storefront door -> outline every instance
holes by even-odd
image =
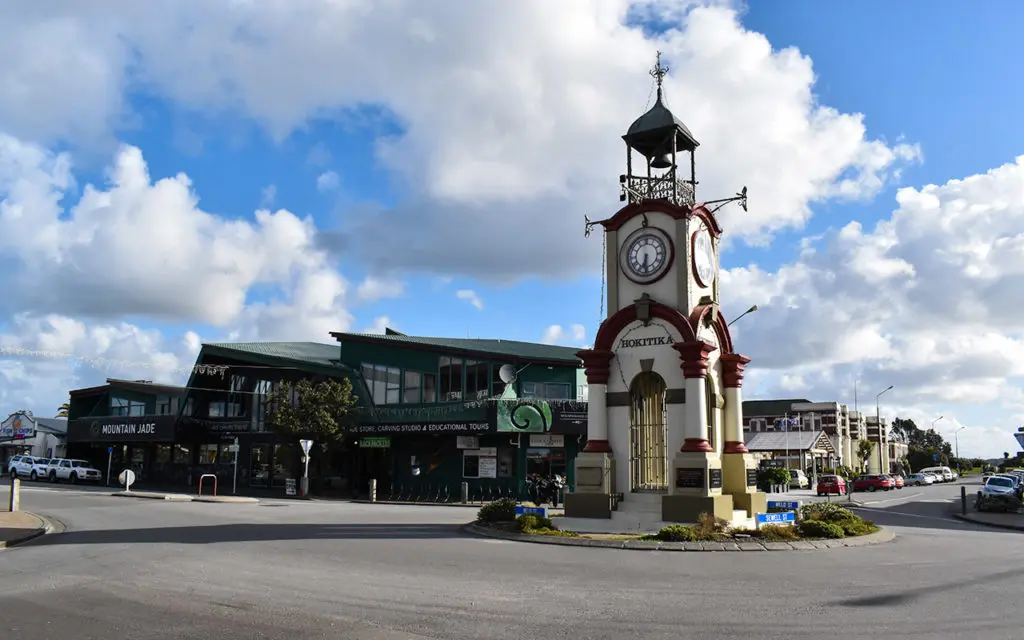
[[[268,487],[270,479],[270,444],[253,444],[250,450],[250,469],[249,482],[250,486],[259,487]]]

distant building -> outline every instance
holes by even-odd
[[[0,425],[0,460],[6,469],[7,462],[12,456],[22,454],[37,457],[60,457],[64,455],[67,426],[67,420],[59,418],[40,418],[27,411],[20,411],[11,414]]]

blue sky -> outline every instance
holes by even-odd
[[[214,221],[186,225],[187,212],[166,194],[129,195],[86,217],[124,226],[140,220],[211,254],[233,247],[226,219],[255,224],[259,207],[311,218],[317,243],[342,240],[323,262],[284,237],[301,235],[287,215],[261,240],[269,253],[235,269],[252,272],[240,283],[199,283],[165,245],[152,253],[168,264],[134,280],[122,265],[105,272],[101,253],[126,250],[115,243],[46,262],[32,240],[49,237],[43,227],[4,227],[26,234],[7,248],[25,281],[9,287],[0,310],[0,343],[71,349],[113,359],[107,335],[127,354],[186,366],[195,343],[238,336],[328,340],[329,329],[363,330],[384,322],[407,333],[539,340],[557,324],[564,344],[590,343],[601,317],[600,236],[582,239],[583,213],[597,220],[616,211],[622,132],[644,109],[654,51],[662,49],[672,70],[666,88],[669,105],[702,142],[697,161],[703,198],[721,197],[750,184],[751,214],[726,213],[725,311],[733,315],[757,302],[763,309],[736,327],[738,345],[764,366],[751,376],[750,389],[769,395],[851,400],[853,376],[869,387],[890,378],[902,381],[889,409],[924,420],[936,414],[1000,439],[1024,416],[1017,352],[1024,342],[1012,320],[1016,274],[1011,215],[992,216],[988,227],[959,227],[954,214],[962,200],[978,210],[1005,201],[1016,216],[1015,157],[1024,150],[1018,65],[1024,6],[1017,3],[752,1],[736,16],[713,8],[680,13],[685,0],[637,0],[630,11],[523,1],[514,4],[384,3],[357,15],[333,3],[269,6],[211,3],[204,14],[173,2],[145,14],[103,15],[68,7],[60,15],[0,6],[0,23],[19,24],[20,53],[0,66],[0,78],[26,78],[0,107],[0,131],[25,147],[0,146],[0,197],[22,197],[21,207],[45,220],[46,200],[10,185],[40,184],[31,149],[72,154],[76,186],[62,195],[69,238],[83,237],[71,214],[87,183],[114,192],[107,178],[121,143],[137,147],[153,181],[187,174],[191,194]],[[361,301],[354,292],[367,277],[402,282],[402,294]],[[56,58],[45,48],[48,20],[74,25]],[[835,188],[860,172],[885,182],[880,189],[855,184],[856,199],[834,197]],[[15,372],[28,395],[0,396],[0,406],[44,396],[28,372]],[[897,188],[939,185],[929,196],[896,203]],[[75,298],[85,285],[109,296],[100,310]],[[93,374],[78,370],[53,380],[53,395]],[[969,297],[973,287],[981,298],[950,311],[947,292]],[[113,282],[108,288],[81,280],[80,265]],[[33,273],[52,273],[73,283],[33,282]],[[46,313],[82,323],[56,330]],[[331,295],[337,273],[348,282],[348,293]],[[483,304],[479,310],[455,292],[472,290]],[[964,187],[946,183],[998,170]],[[866,131],[852,127],[851,114],[863,114]],[[332,37],[308,31],[312,19]],[[582,341],[572,337],[574,324],[586,328]],[[158,281],[168,292],[144,291]]]

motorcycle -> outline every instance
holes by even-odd
[[[566,485],[566,481],[565,477],[561,475],[543,476],[539,474],[532,474],[526,478],[527,490],[533,502],[538,505],[546,503],[550,503],[552,507],[557,508],[561,493]]]

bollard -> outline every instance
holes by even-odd
[[[11,478],[11,483],[9,503],[9,511],[13,513],[20,510],[20,488],[21,480],[17,477]]]
[[[370,502],[377,502],[377,482],[375,478],[371,478],[369,481],[369,496]]]
[[[465,504],[469,502],[469,491],[468,482],[463,481],[461,484],[460,492],[461,492],[460,498],[462,503]]]
[[[967,515],[967,495],[965,486],[961,486],[961,511],[962,515]]]

